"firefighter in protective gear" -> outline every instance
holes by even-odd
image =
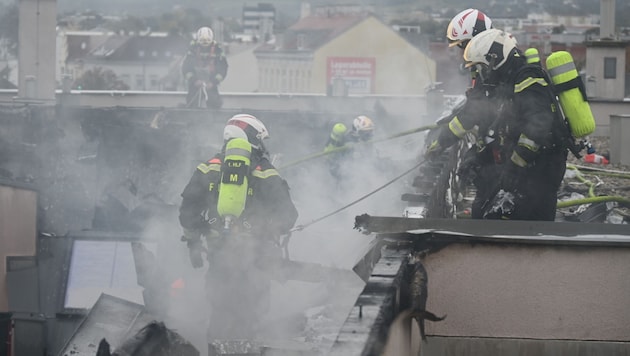
[[[218,90],[219,84],[225,79],[228,69],[228,65],[223,48],[215,41],[213,31],[208,27],[201,27],[197,32],[195,38],[191,43],[182,63],[182,74],[188,89],[187,98],[187,107],[198,107],[202,105],[212,108],[220,108],[222,105],[222,100]]]
[[[495,86],[482,84],[478,79],[479,75],[475,67],[470,67],[471,79],[471,84],[465,94],[467,99],[463,105],[454,109],[448,125],[441,125],[437,130],[436,138],[428,141],[424,152],[425,159],[434,162],[443,158],[443,152],[450,147],[463,140],[468,133],[474,134],[476,143],[465,155],[457,173],[461,178],[462,185],[472,182],[476,189],[476,195],[472,207],[472,218],[482,218],[481,207],[487,199],[487,195],[491,193],[496,174],[496,169],[492,155],[492,149],[487,147],[493,142],[487,140],[489,127],[497,119],[497,108],[492,103],[495,92]],[[449,24],[446,34],[449,41],[449,47],[455,46],[464,49],[471,39],[492,27],[492,21],[487,15],[476,9],[466,9],[455,16]]]
[[[224,129],[224,145],[222,150],[209,160],[198,165],[189,182],[183,191],[179,219],[184,231],[183,240],[187,242],[193,267],[200,267],[204,264],[201,256],[205,251],[201,238],[205,236],[208,247],[208,259],[213,254],[212,247],[225,228],[225,218],[220,210],[231,211],[232,209],[224,207],[236,203],[219,201],[219,198],[238,200],[242,198],[219,195],[225,164],[230,162],[231,154],[238,157],[231,161],[239,161],[238,155],[248,155],[248,169],[245,175],[247,186],[247,194],[241,213],[231,217],[230,228],[250,231],[257,239],[270,240],[289,232],[297,219],[298,213],[291,199],[287,182],[282,178],[269,160],[262,140],[270,137],[265,125],[256,117],[245,114],[238,114],[229,119]],[[242,139],[237,145],[231,146],[232,139]],[[234,189],[235,195],[240,191]],[[251,152],[247,150],[251,146]]]
[[[554,221],[556,212],[557,194],[565,172],[568,151],[563,139],[564,130],[553,91],[548,78],[539,66],[527,64],[524,54],[516,47],[516,42],[509,33],[496,29],[490,29],[474,37],[467,46],[464,55],[468,67],[476,65],[484,83],[497,86],[498,93],[496,107],[501,108],[497,122],[492,127],[493,139],[500,144],[495,160],[500,170],[495,194],[484,207],[484,218],[495,219],[539,220]]]
[[[223,137],[225,142],[222,150],[209,160],[198,165],[190,181],[183,191],[179,218],[184,231],[184,238],[188,246],[193,267],[203,267],[202,253],[207,252],[206,293],[210,320],[207,331],[209,355],[218,354],[213,341],[228,339],[254,339],[269,305],[271,281],[281,270],[283,254],[281,236],[289,234],[296,221],[298,214],[290,195],[289,186],[270,162],[263,141],[270,136],[265,125],[256,117],[246,114],[239,114],[230,118],[224,128]],[[207,250],[203,246],[201,235],[205,236]]]
[[[342,123],[336,123],[333,128],[323,151],[329,153],[326,158],[329,170],[332,176],[339,182],[342,177],[341,168],[343,166],[343,162],[348,156],[348,150],[343,150],[342,148],[347,146],[350,139],[349,135],[349,131],[346,125]],[[338,152],[332,152],[336,150],[341,150]]]

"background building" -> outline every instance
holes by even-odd
[[[265,40],[270,39],[273,34],[273,29],[276,17],[276,12],[275,8],[272,4],[264,3],[259,3],[255,5],[247,4],[243,6],[242,20],[243,30],[244,34],[249,34],[255,36],[260,39]]]
[[[332,6],[325,11],[304,17],[288,28],[283,37],[276,42],[261,46],[255,52],[258,61],[259,75],[259,90],[268,92],[325,93],[330,91],[333,83],[343,80],[349,94],[424,94],[426,88],[435,82],[436,64],[425,52],[415,46],[390,27],[369,13],[353,12],[347,6],[338,11]]]

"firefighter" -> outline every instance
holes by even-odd
[[[222,99],[219,93],[218,88],[219,84],[225,79],[228,69],[228,65],[223,48],[214,40],[214,34],[211,28],[207,27],[200,27],[197,32],[195,38],[191,43],[182,63],[182,71],[187,87],[187,107],[197,107],[220,108],[222,105]]]
[[[492,102],[495,91],[493,86],[479,82],[476,67],[468,68],[471,75],[471,83],[466,93],[466,103],[454,111],[453,116],[447,125],[441,125],[435,139],[431,140],[425,150],[425,158],[430,161],[436,161],[443,158],[442,153],[448,148],[464,139],[465,135],[476,128],[475,145],[464,154],[464,158],[458,169],[457,173],[462,179],[462,184],[473,183],[476,192],[471,211],[472,218],[482,218],[481,206],[486,202],[495,185],[497,169],[494,163],[493,149],[487,147],[489,142],[486,142],[487,132],[490,126],[497,118],[497,107]],[[464,50],[472,38],[487,30],[492,28],[492,21],[486,14],[476,9],[466,9],[453,17],[448,26],[446,34],[449,42],[449,47],[458,47]]]
[[[226,228],[224,218],[220,214],[222,203],[219,199],[233,200],[238,198],[219,196],[223,163],[226,153],[226,147],[230,140],[237,138],[245,139],[251,146],[249,170],[246,174],[248,186],[242,213],[233,223],[252,231],[261,239],[272,239],[289,232],[297,219],[298,213],[291,199],[288,185],[270,162],[263,142],[269,135],[265,125],[253,115],[239,114],[229,119],[224,129],[224,145],[222,150],[209,160],[198,165],[189,182],[183,191],[179,219],[184,231],[184,238],[190,250],[191,263],[196,269],[203,265],[202,255],[204,251],[201,237],[205,236],[209,241],[210,246]]]
[[[342,148],[346,147],[350,139],[349,135],[349,131],[346,125],[342,123],[336,123],[333,127],[323,151],[329,153],[326,158],[330,174],[337,180],[338,184],[342,177],[341,168],[343,165],[343,161],[348,157],[348,150]],[[335,150],[340,150],[337,152],[331,152]]]
[[[557,193],[565,173],[568,150],[563,136],[567,131],[559,114],[555,97],[544,71],[538,66],[528,65],[524,53],[517,48],[516,42],[510,34],[497,29],[490,29],[474,37],[466,47],[464,57],[468,67],[476,66],[482,83],[498,87],[495,107],[500,107],[499,117],[489,130],[491,140],[498,143],[499,151],[494,161],[501,170],[494,195],[483,208],[484,218],[491,219],[540,220],[553,221],[556,213]]]
[[[184,231],[183,239],[187,244],[192,265],[196,268],[204,266],[203,253],[207,256],[208,268],[206,275],[206,297],[208,301],[209,322],[207,331],[209,356],[217,354],[216,341],[255,338],[269,306],[271,282],[281,271],[283,241],[278,239],[281,235],[288,234],[295,223],[298,214],[291,198],[288,185],[267,158],[268,154],[263,143],[269,134],[264,124],[253,115],[239,114],[229,119],[224,129],[224,148],[209,160],[198,165],[190,181],[183,191],[179,218]],[[201,237],[205,237],[205,247]]]

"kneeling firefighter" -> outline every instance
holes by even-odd
[[[257,117],[240,113],[229,119],[224,129],[224,145],[221,151],[208,161],[198,165],[190,181],[183,192],[179,219],[184,231],[183,241],[187,243],[193,268],[203,267],[203,253],[206,253],[209,266],[206,276],[206,286],[211,312],[208,333],[210,341],[220,339],[249,338],[253,336],[257,317],[267,310],[269,291],[270,274],[282,259],[282,252],[277,239],[282,235],[287,234],[294,225],[298,214],[290,196],[289,186],[269,161],[263,140],[270,136],[265,126]],[[207,249],[202,241],[201,236],[205,237]]]

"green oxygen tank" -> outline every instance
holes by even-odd
[[[230,223],[235,219],[239,218],[245,208],[248,188],[248,180],[249,170],[251,163],[250,159],[252,150],[251,144],[247,140],[240,138],[233,138],[226,144],[224,161],[222,165],[217,206],[217,211],[220,217],[222,217],[226,224],[226,228],[229,228]]]
[[[550,76],[563,113],[569,124],[572,133],[575,138],[580,138],[588,135],[594,132],[596,125],[590,106],[587,100],[586,91],[583,83],[578,73],[572,57],[570,53],[566,51],[555,51],[546,59],[546,66]]]
[[[528,64],[540,64],[540,58],[539,53],[537,49],[532,47],[533,48],[528,48],[524,53],[526,60]]]

